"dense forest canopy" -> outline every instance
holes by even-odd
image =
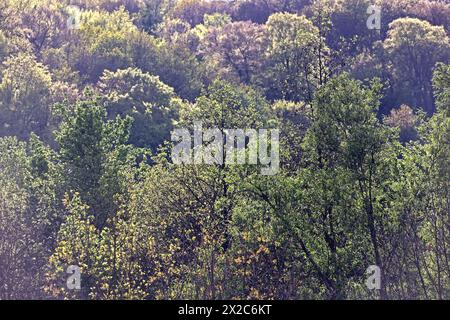
[[[450,1],[442,0],[3,0],[0,4],[0,299],[450,299]],[[200,122],[223,133],[228,129],[270,129],[279,131],[279,139],[272,141],[270,149],[279,151],[279,168],[274,175],[261,175],[262,163],[235,165],[198,163],[180,164],[172,162],[173,130],[191,128]],[[68,285],[68,270],[74,266],[80,270],[80,289]],[[366,281],[375,266],[381,280],[374,289]]]

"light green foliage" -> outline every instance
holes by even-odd
[[[449,267],[450,91],[448,3],[428,0],[377,0],[382,7],[381,31],[366,28],[368,0],[238,0],[234,1],[162,0],[117,0],[69,1],[82,9],[79,25],[69,25],[71,10],[63,0],[3,0],[0,9],[0,299],[450,299]],[[200,121],[204,129],[280,129],[280,164],[275,176],[261,175],[262,164],[174,164],[171,158],[174,146],[170,139],[172,129],[187,129],[191,134]],[[381,288],[368,290],[366,268],[375,265],[381,268]],[[71,290],[67,285],[69,265],[81,267],[81,290]],[[405,126],[415,134],[404,138]]]
[[[34,299],[42,296],[45,281],[43,273],[52,249],[56,240],[55,235],[59,227],[57,216],[59,208],[52,177],[53,167],[44,165],[46,161],[38,155],[48,156],[43,147],[39,150],[37,138],[33,137],[33,144],[28,154],[25,144],[12,137],[0,138],[0,263],[1,267],[0,278],[2,285],[0,289],[0,298],[5,299]]]
[[[228,73],[238,78],[243,83],[248,84],[253,81],[255,76],[261,73],[267,42],[263,26],[248,22],[232,22],[219,27],[212,27],[206,33],[201,42],[200,51],[208,57],[211,64],[217,63],[219,67],[223,69],[218,72],[226,77]]]
[[[108,216],[115,207],[112,195],[123,190],[120,178],[122,174],[121,166],[128,166],[133,160],[133,147],[125,145],[128,139],[129,131],[132,121],[129,117],[107,121],[105,109],[92,101],[78,103],[75,109],[75,114],[67,114],[56,137],[59,147],[59,156],[64,172],[68,176],[64,183],[64,190],[68,192],[78,192],[83,202],[89,205],[95,217],[96,226],[104,226]]]
[[[48,124],[51,113],[49,102],[49,97],[52,84],[51,76],[45,66],[36,61],[34,57],[26,54],[19,54],[18,56],[12,57],[4,62],[4,69],[1,74],[0,91],[0,111],[2,114],[0,121],[0,132],[4,135],[15,135],[21,139],[27,139],[30,133],[34,132],[38,134],[48,134],[46,126]]]
[[[375,264],[381,266],[383,262],[380,251],[376,221],[383,213],[378,211],[375,195],[378,188],[384,188],[387,179],[391,179],[390,172],[384,172],[383,163],[391,160],[381,158],[396,156],[389,152],[389,132],[385,130],[375,117],[379,98],[379,86],[375,81],[370,88],[364,88],[344,74],[332,80],[317,92],[313,105],[313,123],[307,134],[304,146],[305,150],[306,176],[305,183],[312,182],[314,187],[303,187],[313,192],[307,198],[319,200],[317,210],[318,220],[322,222],[319,228],[324,235],[324,248],[330,251],[331,264],[337,263],[336,267],[351,266],[347,271],[357,277],[362,275],[364,270],[355,271],[355,268],[361,268],[360,261],[351,259],[372,252],[372,256],[366,265]],[[328,275],[328,289],[332,295],[341,296],[346,285],[343,279],[349,279],[349,275],[342,278],[339,270],[336,275]],[[343,258],[348,263],[341,263]]]
[[[203,23],[206,28],[218,28],[223,26],[231,22],[231,18],[228,14],[214,13],[212,14],[205,14]]]
[[[297,101],[301,100],[306,101],[311,101],[315,88],[321,84],[321,71],[325,66],[325,57],[318,59],[317,53],[320,47],[322,35],[319,33],[319,29],[310,21],[303,16],[285,13],[277,13],[270,16],[266,24],[269,40],[268,57],[270,66],[268,76],[275,92],[273,97]],[[326,46],[319,50],[326,51]]]
[[[180,33],[171,29],[169,20],[167,25],[163,24],[160,28],[168,27],[168,30],[161,29],[163,38],[155,38],[145,33],[138,33],[131,38],[131,45],[132,49],[134,66],[146,72],[159,76],[161,81],[174,89],[178,96],[184,99],[193,100],[199,95],[203,86],[205,75],[205,69],[190,50],[189,41],[186,40],[186,34]]]
[[[27,215],[28,197],[26,187],[30,177],[27,168],[25,149],[24,144],[18,143],[15,138],[2,138],[0,141],[0,201],[0,238],[1,236],[0,255],[1,266],[0,277],[2,285],[0,292],[1,299],[12,299],[16,298],[27,297],[27,283],[33,283],[33,275],[29,273],[26,266],[30,258],[28,246],[32,243],[32,235]]]
[[[50,286],[46,289],[53,295],[60,296],[65,294],[73,298],[87,298],[87,289],[92,280],[93,263],[93,259],[96,255],[99,239],[98,232],[93,224],[94,218],[88,211],[88,207],[82,203],[78,194],[75,194],[73,199],[65,198],[64,202],[68,212],[62,225],[58,233],[58,244],[49,260],[50,265],[54,269],[47,275]],[[88,285],[83,285],[84,291],[68,291],[64,279],[67,277],[62,276],[70,265],[78,266],[83,276],[81,281],[88,281]]]
[[[205,126],[216,127],[225,129],[240,128],[259,128],[269,120],[269,106],[266,100],[256,91],[250,87],[243,86],[239,87],[233,85],[227,82],[216,80],[210,85],[206,94],[198,98],[195,104],[184,104],[180,112],[180,124],[188,124],[193,125],[193,121],[203,121]]]
[[[272,112],[278,122],[276,126],[280,128],[281,135],[280,142],[281,161],[284,168],[289,171],[296,171],[301,165],[301,161],[303,154],[301,145],[307,130],[311,122],[311,107],[303,103],[299,103],[282,100],[278,100],[271,106]]]
[[[161,23],[164,19],[164,18],[173,6],[176,0],[160,0],[146,1],[138,0],[143,2],[144,8],[139,10],[138,14],[139,18],[138,21],[138,25],[142,25],[143,29],[150,33],[154,32],[160,22]]]
[[[129,14],[122,8],[111,13],[92,11],[83,11],[80,18],[80,28],[74,30],[74,34],[68,48],[69,52],[73,57],[71,60],[73,68],[77,70],[82,77],[83,81],[94,83],[97,81],[105,69],[114,71],[118,69],[124,69],[132,65],[132,51],[129,40],[138,33],[138,29],[133,24]]]
[[[106,71],[98,83],[98,87],[103,99],[109,118],[113,120],[117,116],[123,117],[128,115],[134,119],[133,124],[130,134],[129,142],[136,146],[149,148],[155,151],[159,144],[170,138],[170,132],[172,128],[172,123],[177,117],[179,101],[175,97],[173,89],[161,82],[157,76],[153,76],[136,69],[127,69],[114,72]]]
[[[414,93],[412,99],[409,104],[417,107],[421,107],[430,114],[434,111],[432,96],[432,86],[431,81],[433,68],[437,62],[448,62],[450,58],[450,44],[449,39],[443,27],[439,26],[433,26],[429,22],[411,18],[403,18],[396,20],[390,24],[390,28],[387,39],[384,41],[383,46],[387,53],[393,69],[393,77],[399,87]]]
[[[158,50],[159,58],[156,70],[152,73],[159,75],[161,81],[174,88],[176,93],[182,98],[192,101],[199,96],[202,89],[203,89],[206,76],[206,71],[204,66],[200,64],[193,53],[187,47],[182,44],[172,44],[162,42]]]
[[[450,65],[446,65],[441,63],[436,66],[433,77],[433,86],[435,91],[436,101],[438,108],[445,113],[445,112],[450,110]]]

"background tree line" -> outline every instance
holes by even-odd
[[[450,4],[446,1],[418,0],[374,0],[381,9],[381,30],[367,29],[369,0],[90,0],[3,0],[0,11],[0,299],[52,298],[113,299],[450,299]],[[198,120],[213,128],[281,128],[281,168],[276,176],[261,176],[258,166],[172,165],[170,133],[176,127],[189,127]],[[73,264],[82,268],[82,291],[66,289],[66,268]],[[365,286],[366,270],[369,265],[378,265],[382,272],[382,289],[371,291]],[[70,24],[73,6],[81,8],[78,24]]]

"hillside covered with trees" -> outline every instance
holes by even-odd
[[[441,0],[1,0],[0,5],[0,299],[450,299],[450,1]],[[262,163],[238,165],[177,164],[171,161],[173,130],[189,127],[200,120],[204,127],[279,129],[279,170],[274,175],[261,175]],[[67,287],[68,266],[81,268],[81,290]],[[369,266],[379,267],[381,281],[376,290],[367,286]]]

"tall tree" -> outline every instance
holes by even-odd
[[[129,165],[134,162],[132,146],[126,146],[132,121],[129,117],[107,121],[105,109],[93,101],[81,101],[75,107],[74,114],[67,114],[59,130],[56,134],[56,139],[59,145],[58,157],[63,167],[63,171],[67,178],[64,184],[64,190],[71,193],[78,192],[82,201],[90,207],[91,212],[95,218],[95,222],[98,227],[103,227],[107,220],[109,214],[113,214],[116,207],[114,203],[113,195],[122,191],[123,184],[120,167]]]
[[[149,148],[155,151],[159,145],[170,138],[170,132],[177,117],[178,111],[178,106],[181,102],[177,100],[174,94],[173,89],[161,82],[158,77],[143,72],[138,69],[133,69],[129,68],[115,72],[105,71],[97,85],[110,120],[118,116],[122,117],[129,116],[134,119],[128,142],[138,147],[142,147]]]
[[[428,22],[412,18],[403,18],[396,20],[390,24],[390,29],[387,37],[383,44],[391,63],[390,68],[391,68],[397,92],[402,92],[407,91],[409,99],[404,97],[400,102],[416,107],[421,107],[430,115],[434,112],[435,108],[433,100],[432,83],[432,72],[433,68],[437,62],[448,62],[450,49],[449,39],[443,27],[432,25]]]
[[[293,14],[283,13],[272,14],[269,19],[266,25],[269,39],[269,47],[267,52],[269,66],[267,75],[269,92],[269,97],[275,99],[284,99],[296,101],[312,101],[314,90],[320,85],[321,71],[326,68],[325,63],[326,58],[323,56],[316,56],[317,49],[323,44],[319,30],[313,23],[304,17]],[[326,48],[322,48],[321,53],[326,52]]]
[[[51,75],[45,66],[40,63],[32,56],[22,53],[17,56],[11,57],[4,63],[4,68],[1,74],[0,91],[0,111],[1,115],[0,122],[0,131],[1,135],[14,135],[21,139],[27,139],[31,132],[48,137],[50,133],[47,126],[51,117],[50,100],[52,85]]]
[[[233,73],[237,75],[239,81],[249,85],[254,75],[260,71],[264,62],[264,52],[266,49],[266,39],[263,26],[248,22],[234,22],[225,25],[220,28],[211,28],[203,40],[204,46],[204,52],[213,59],[219,59],[222,68],[231,69]]]

